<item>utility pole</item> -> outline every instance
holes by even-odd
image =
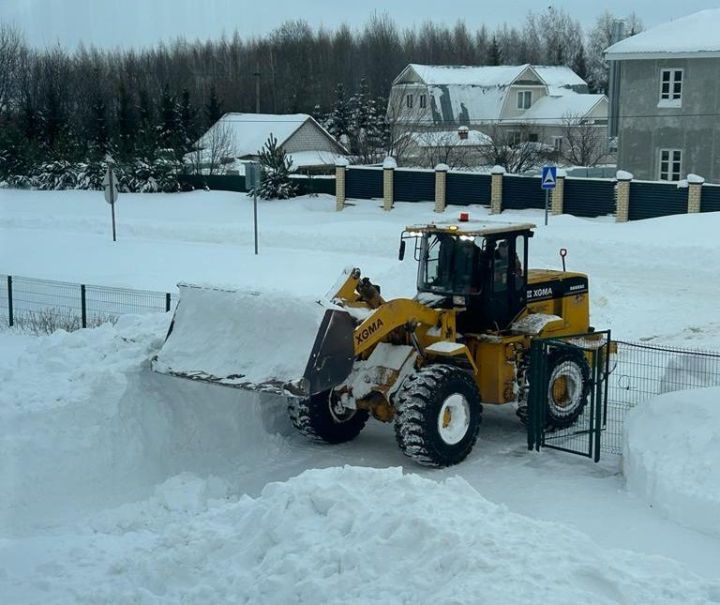
[[[259,64],[257,61],[256,66],[256,70],[254,74],[256,81],[256,113],[259,114],[260,112],[260,78],[261,74]]]

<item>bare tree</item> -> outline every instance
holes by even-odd
[[[494,123],[490,128],[489,134],[491,142],[486,151],[486,160],[489,164],[502,166],[509,173],[521,173],[536,167],[541,163],[542,157],[541,151],[542,147],[539,143],[529,141],[530,136],[530,126],[525,123],[509,126],[501,125]]]
[[[208,175],[223,174],[228,163],[235,159],[234,139],[228,125],[222,122],[218,122],[197,142],[195,150],[185,156],[187,165],[189,165],[191,173]]]
[[[581,116],[569,114],[563,118],[563,126],[564,146],[561,153],[564,159],[571,164],[581,166],[595,166],[608,152],[606,130],[605,126],[597,126],[593,120],[585,119]]]
[[[20,33],[16,28],[4,23],[0,23],[0,111],[8,108],[12,101],[17,100],[19,69],[23,47],[22,37]]]

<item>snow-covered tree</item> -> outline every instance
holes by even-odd
[[[258,154],[263,170],[260,187],[258,191],[259,196],[264,199],[287,199],[296,196],[296,189],[290,178],[290,171],[292,163],[282,147],[278,146],[277,139],[271,134],[263,148]]]
[[[608,92],[608,65],[603,56],[604,50],[619,40],[615,40],[616,28],[616,23],[621,20],[607,10],[598,17],[594,26],[590,31],[588,37],[587,57],[588,71],[588,81],[592,90],[599,92]],[[622,39],[643,31],[642,23],[633,12],[624,22]]]
[[[335,95],[336,96],[334,105],[327,122],[327,127],[329,131],[335,138],[339,140],[344,136],[349,136],[351,132],[351,126],[353,115],[353,109],[343,84],[339,83],[336,88]]]

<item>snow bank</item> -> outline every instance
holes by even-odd
[[[645,402],[629,413],[626,421],[623,466],[629,489],[674,520],[686,526],[720,537],[720,414],[720,387],[671,392]]]
[[[326,308],[313,299],[300,297],[286,292],[273,292],[267,293],[223,290],[181,284],[179,301],[173,321],[173,328],[154,365],[155,369],[162,372],[207,377],[230,384],[243,383],[262,384],[271,381],[288,382],[302,378]]]
[[[400,469],[334,468],[308,471],[286,482],[268,484],[258,498],[225,499],[226,485],[220,480],[205,481],[186,473],[158,486],[152,498],[105,512],[91,520],[85,533],[58,544],[50,556],[36,550],[29,566],[6,566],[10,600],[28,602],[37,597],[40,574],[57,601],[74,601],[80,595],[92,602],[135,603],[502,603],[708,603],[720,599],[720,584],[704,581],[670,560],[601,548],[582,534],[561,525],[536,521],[513,513],[485,499],[460,477],[438,483],[415,475],[403,475]],[[11,559],[9,551],[0,549],[0,561]]]
[[[10,534],[41,525],[50,525],[83,516],[85,512],[146,496],[155,484],[179,472],[228,473],[261,460],[270,462],[284,445],[277,433],[290,432],[282,400],[156,374],[150,370],[148,360],[162,343],[169,319],[165,314],[122,317],[118,324],[70,333],[61,332],[35,339],[14,360],[0,354],[0,509],[0,529]]]

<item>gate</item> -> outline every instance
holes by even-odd
[[[610,331],[604,331],[555,339],[538,339],[532,342],[530,353],[528,411],[527,419],[528,435],[528,449],[550,448],[583,456],[599,461],[602,447],[602,436],[607,423],[608,381],[611,346]]]

